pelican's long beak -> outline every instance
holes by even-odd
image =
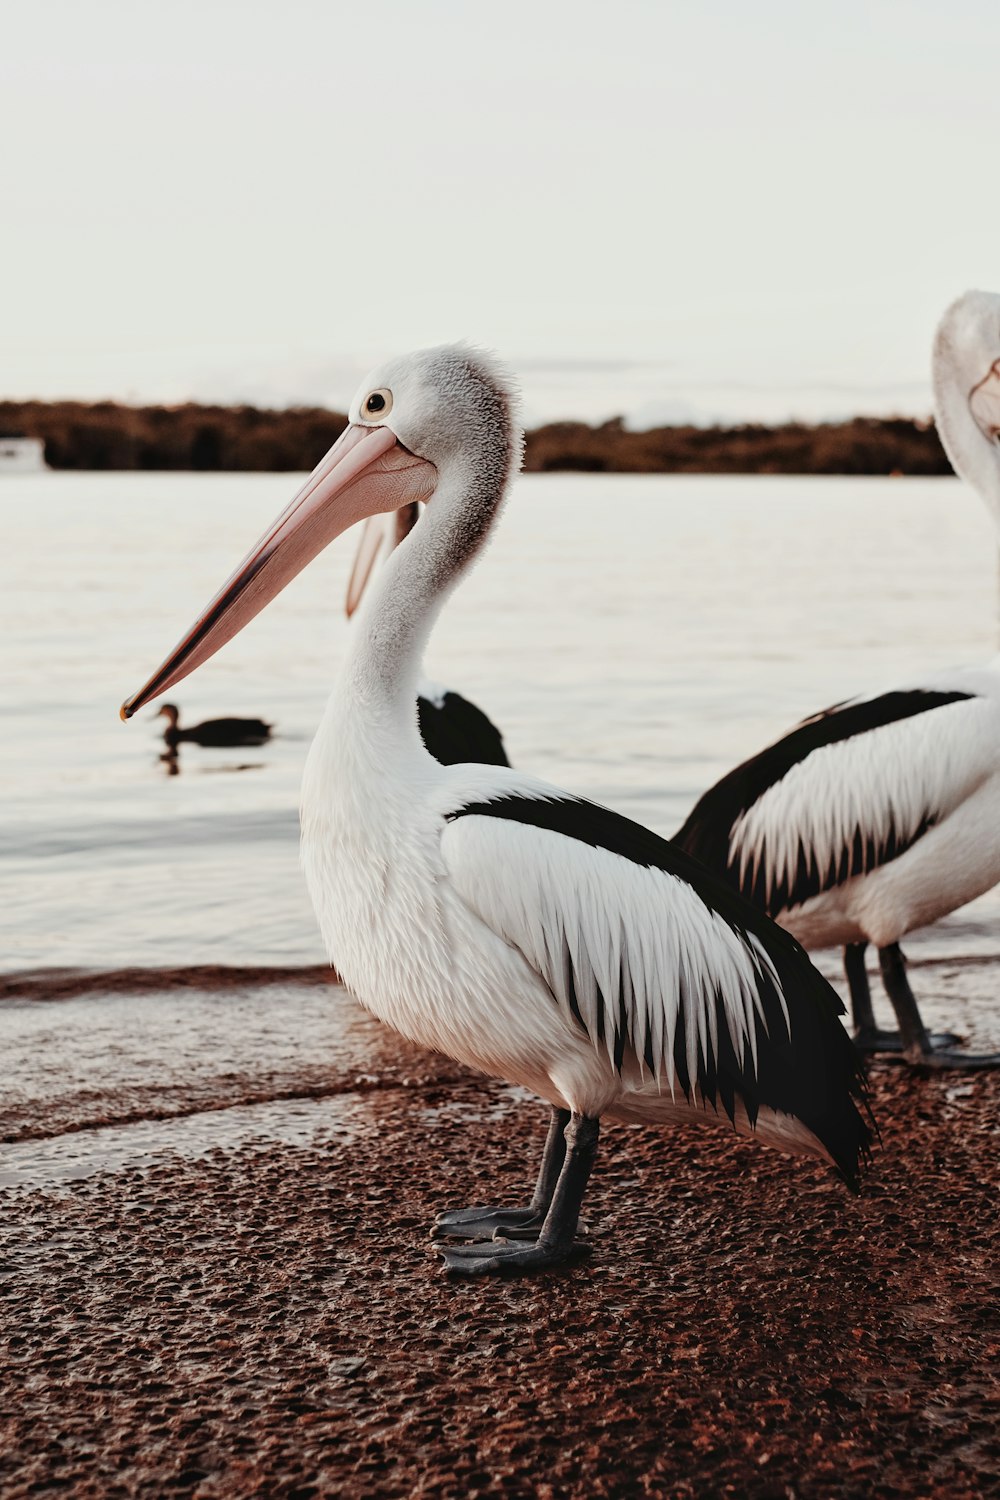
[[[1000,361],[996,361],[988,374],[972,392],[970,398],[970,408],[977,423],[986,436],[992,441],[1000,431]]]
[[[345,603],[345,612],[348,619],[352,617],[360,602],[384,543],[390,552],[410,533],[419,516],[419,506],[415,502],[404,506],[387,516],[372,516],[365,522],[348,585]]]
[[[358,521],[430,498],[438,479],[435,466],[403,449],[390,428],[349,426],[333,446],[297,494],[253,548],[170,655],[137,693],[125,701],[120,711],[123,721],[204,663],[251,620],[328,544]]]

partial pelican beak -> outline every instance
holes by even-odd
[[[360,602],[384,543],[392,550],[410,533],[419,516],[419,508],[416,502],[403,507],[387,517],[371,517],[365,522],[349,581],[345,602],[345,612],[348,619],[352,617]]]
[[[348,426],[297,494],[253,548],[186,635],[139,692],[126,700],[120,711],[123,721],[204,663],[251,620],[328,544],[358,521],[430,498],[438,477],[433,465],[402,448],[390,428]]]
[[[986,437],[992,441],[1000,431],[1000,361],[996,361],[988,374],[972,392],[969,399],[970,408],[977,423]]]

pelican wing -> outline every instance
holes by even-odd
[[[992,700],[970,691],[927,689],[899,691],[841,704],[807,720],[758,755],[735,768],[704,794],[673,841],[773,916],[899,857],[968,797],[995,768],[996,719]]]
[[[440,764],[479,763],[505,766],[509,765],[500,732],[484,712],[455,691],[445,691],[438,696],[421,694],[418,700],[418,718],[421,737],[427,750]]]
[[[679,850],[646,829],[604,808],[572,797],[513,792],[497,795],[451,810],[441,846],[445,864],[457,892],[489,927],[522,953],[562,1008],[620,1072],[627,1059],[665,1088],[724,1110],[732,1120],[740,1102],[753,1122],[762,1106],[796,1116],[819,1138],[848,1181],[854,1181],[870,1135],[855,1103],[866,1096],[856,1056],[840,1020],[842,1003],[794,940]]]

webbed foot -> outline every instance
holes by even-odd
[[[572,1240],[567,1244],[538,1242],[528,1245],[499,1240],[458,1245],[435,1242],[433,1248],[441,1254],[450,1273],[467,1276],[520,1273],[549,1268],[582,1258],[590,1253],[590,1246]]]
[[[579,1210],[596,1154],[599,1132],[599,1119],[572,1113],[563,1129],[563,1111],[554,1111],[547,1152],[533,1204],[525,1209],[476,1208],[446,1212],[438,1217],[436,1233],[447,1237],[474,1241],[466,1244],[450,1244],[447,1238],[434,1238],[433,1247],[443,1258],[448,1271],[465,1276],[539,1270],[566,1263],[589,1252],[589,1246],[580,1244],[576,1237],[579,1221]],[[541,1200],[547,1204],[545,1210],[536,1206]],[[477,1238],[490,1232],[495,1238]]]
[[[853,1038],[856,1048],[865,1053],[882,1053],[900,1055],[904,1050],[904,1044],[900,1032],[878,1028],[863,1027],[856,1031]],[[961,1037],[956,1034],[945,1032],[931,1034],[928,1039],[932,1050],[952,1048],[961,1042]]]
[[[1000,1053],[980,1054],[944,1049],[931,1050],[930,1052],[911,1050],[903,1054],[902,1060],[908,1065],[916,1070],[939,1071],[964,1071],[991,1070],[1000,1068]]]
[[[497,1235],[511,1239],[536,1240],[544,1223],[545,1213],[530,1206],[526,1208],[483,1207],[446,1211],[438,1214],[431,1232],[435,1239],[442,1237],[474,1241],[491,1240]]]

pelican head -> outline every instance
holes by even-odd
[[[932,369],[937,430],[955,471],[978,492],[988,509],[995,525],[1000,532],[1000,397],[1000,294],[971,290],[955,301],[942,316],[935,336]]]
[[[1000,432],[1000,295],[991,292],[971,290],[960,297],[946,310],[939,323],[934,345],[935,385],[940,400],[938,371],[945,371],[964,395],[976,424],[987,439],[992,443]]]
[[[370,373],[350,405],[348,426],[285,509],[261,537],[172,652],[141,689],[121,706],[123,720],[203,664],[267,605],[318,553],[349,527],[368,518],[409,510],[433,499],[443,476],[454,477],[474,486],[477,473],[488,470],[506,482],[519,452],[512,385],[495,358],[463,344],[427,349],[386,363]]]
[[[436,347],[387,362],[370,373],[350,407],[349,422],[359,428],[390,427],[402,446],[440,469],[472,464],[502,448],[508,440],[516,398],[511,377],[494,355],[463,344]]]

